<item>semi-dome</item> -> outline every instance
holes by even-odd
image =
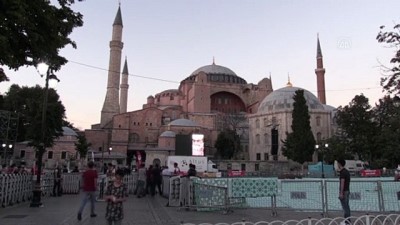
[[[264,99],[260,104],[258,109],[258,113],[267,113],[284,110],[293,109],[293,105],[294,101],[293,98],[296,91],[300,89],[304,91],[304,96],[306,100],[309,110],[324,110],[324,106],[320,102],[316,96],[310,92],[306,90],[301,88],[288,86],[277,90],[268,95]]]
[[[162,137],[175,137],[176,135],[176,133],[172,131],[165,131],[159,136]]]
[[[228,68],[223,66],[217,65],[214,63],[210,65],[203,66],[197,69],[188,77],[184,80],[195,80],[196,76],[201,72],[203,72],[208,75],[207,76],[207,80],[210,82],[218,82],[231,83],[235,83],[246,84],[247,82],[242,78],[236,75],[236,73],[232,71],[232,70]]]
[[[68,127],[64,127],[66,126],[62,127],[63,131],[63,136],[78,136],[76,132],[72,129]]]
[[[193,127],[197,126],[198,125],[194,122],[190,120],[186,119],[177,119],[173,121],[168,125],[173,126],[178,126]]]

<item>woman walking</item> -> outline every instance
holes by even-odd
[[[115,174],[115,178],[113,182],[111,182],[107,188],[105,199],[107,201],[106,214],[107,225],[121,225],[124,217],[123,206],[123,202],[127,200],[128,194],[127,185],[122,182],[124,174],[124,172],[122,169],[118,169]]]

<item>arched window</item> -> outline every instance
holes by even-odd
[[[263,121],[264,121],[264,125],[262,126],[267,127],[268,126],[268,122],[267,118],[264,118]]]
[[[260,128],[260,120],[258,119],[256,119],[256,128]]]
[[[260,144],[260,136],[258,133],[256,136],[256,144]]]
[[[139,141],[139,135],[136,133],[133,133],[129,134],[129,142],[132,143],[138,143]]]

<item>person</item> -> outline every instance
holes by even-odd
[[[108,225],[121,225],[124,217],[123,202],[127,200],[128,194],[127,185],[122,182],[124,174],[124,172],[122,169],[118,169],[115,174],[115,178],[113,182],[108,185],[105,198],[107,202],[106,211],[106,219]]]
[[[82,219],[82,212],[88,200],[90,200],[91,208],[91,212],[90,217],[96,217],[95,210],[95,202],[96,196],[95,196],[97,180],[98,176],[97,172],[94,167],[94,162],[90,161],[89,163],[88,161],[88,168],[82,175],[82,177],[83,197],[78,213],[77,217],[79,221]]]
[[[160,195],[162,195],[161,185],[162,181],[161,170],[159,164],[156,164],[154,168],[152,170],[153,182],[151,186],[151,195],[154,196],[155,194],[156,188],[156,186],[159,194]]]
[[[153,165],[150,165],[146,172],[146,182],[145,193],[147,194],[151,194],[151,188],[153,184],[154,180],[153,177],[154,179],[152,171],[153,169]]]
[[[339,178],[339,199],[342,206],[343,212],[344,210],[344,215],[345,221],[341,223],[341,225],[348,224],[346,225],[350,224],[350,220],[349,218],[351,215],[349,204],[350,186],[350,175],[349,171],[345,168],[346,161],[344,159],[340,159],[336,161],[338,162],[338,168],[340,173]]]
[[[59,165],[55,168],[54,173],[54,178],[53,193],[53,197],[60,197],[62,194],[62,189],[61,185],[62,179],[62,171],[60,166]]]
[[[138,198],[141,198],[145,193],[144,189],[146,180],[146,172],[145,165],[143,164],[141,164],[139,169],[138,172],[138,180],[136,193]]]
[[[79,173],[78,165],[77,167],[76,165],[72,171],[72,173]]]
[[[180,173],[180,168],[178,167],[178,163],[175,162],[174,164],[174,168],[173,175],[179,175]]]
[[[108,168],[107,164],[105,163],[104,163],[102,168],[102,172],[103,174],[107,174]]]
[[[109,182],[110,182],[114,181],[115,177],[116,170],[115,165],[111,164],[113,163],[108,163],[107,177]]]
[[[68,173],[68,169],[66,165],[64,165],[63,168],[62,172],[64,173]]]
[[[192,176],[197,176],[196,166],[193,164],[189,164],[189,169],[187,174],[190,178]]]

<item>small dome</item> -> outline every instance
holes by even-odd
[[[294,102],[293,98],[296,91],[300,89],[304,91],[304,96],[306,100],[309,110],[318,110],[316,109],[324,110],[324,106],[320,102],[315,95],[308,91],[301,88],[295,87],[290,87],[288,86],[274,91],[263,99],[258,109],[258,113],[268,113],[276,111],[291,109],[293,108],[293,104]]]
[[[177,119],[173,121],[168,125],[173,126],[181,126],[192,127],[196,127],[197,125],[196,123],[190,120],[186,119]]]
[[[68,127],[62,127],[63,131],[63,136],[78,136],[76,132],[72,129]]]
[[[153,99],[155,98],[151,95],[146,98],[148,99]]]
[[[176,136],[175,132],[171,131],[165,131],[159,136],[162,137],[175,137]]]

